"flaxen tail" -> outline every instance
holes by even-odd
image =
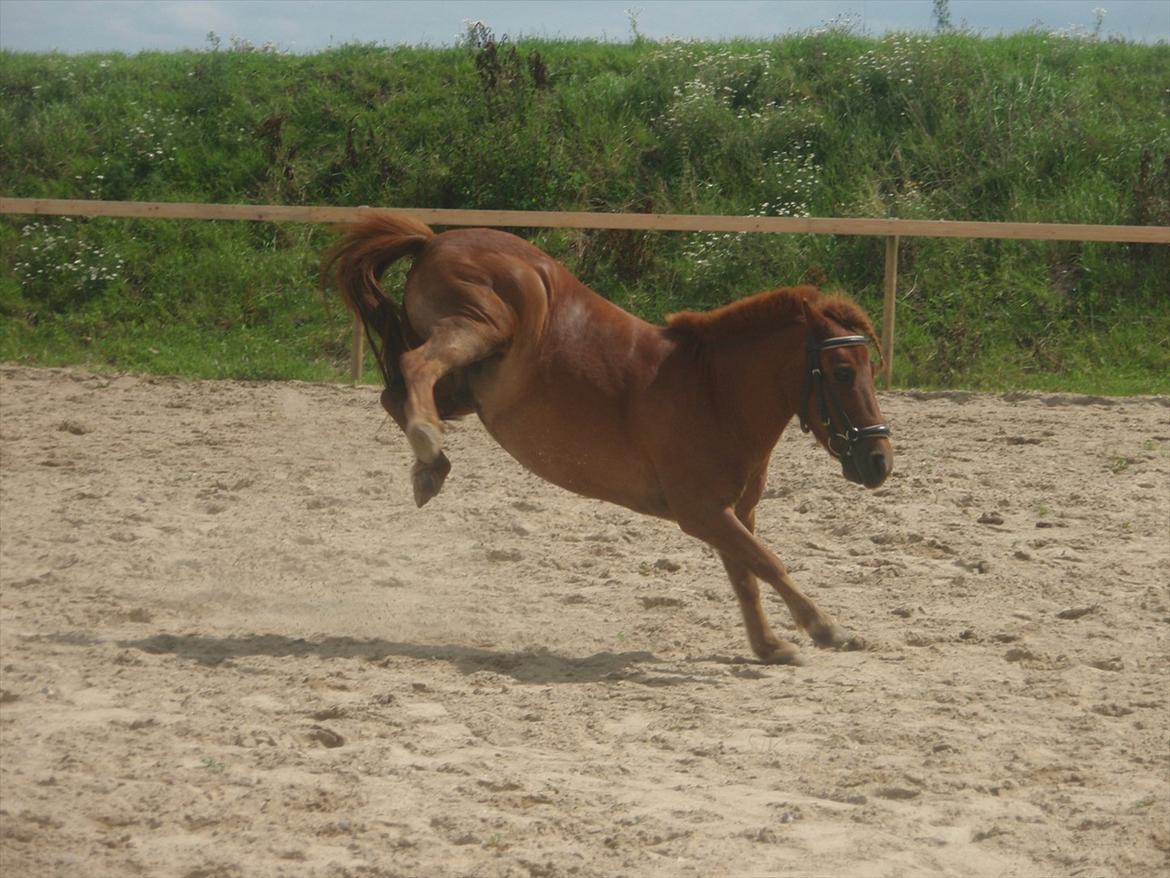
[[[346,234],[325,256],[321,270],[322,285],[326,287],[331,276],[342,300],[350,311],[360,318],[387,388],[401,383],[398,359],[411,345],[399,308],[383,291],[379,282],[382,275],[391,264],[406,256],[414,257],[435,233],[426,225],[412,218],[391,214],[377,214],[344,227]]]

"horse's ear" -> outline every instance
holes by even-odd
[[[800,303],[801,308],[800,321],[811,329],[817,326],[821,317],[812,306],[807,298],[801,298]]]

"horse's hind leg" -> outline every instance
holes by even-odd
[[[451,469],[450,461],[444,453],[440,452],[432,463],[426,463],[416,460],[412,468],[412,486],[414,499],[417,507],[421,507],[439,493]]]
[[[412,487],[416,506],[421,507],[439,493],[451,469],[451,465],[445,453],[441,453],[430,463],[424,463],[416,459],[412,469]],[[383,389],[381,396],[381,404],[405,435],[406,429],[406,418],[405,414],[406,392],[401,386]],[[451,417],[462,412],[450,411]],[[440,409],[446,413],[447,407],[440,405]]]
[[[406,397],[404,407],[405,432],[417,459],[424,464],[432,464],[442,454],[442,436],[441,417],[435,398],[435,383],[453,371],[470,365],[492,354],[503,345],[505,338],[501,332],[487,323],[460,317],[451,317],[436,321],[426,342],[400,356],[400,366],[406,385]]]

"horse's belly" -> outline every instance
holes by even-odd
[[[488,431],[505,450],[527,469],[549,482],[577,494],[616,503],[639,512],[660,516],[666,514],[666,505],[650,462],[619,424],[584,416],[581,407],[529,400],[499,411],[481,406],[480,415]]]

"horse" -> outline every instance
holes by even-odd
[[[856,302],[806,286],[780,288],[744,298],[707,312],[674,313],[661,326],[642,321],[590,289],[559,262],[526,240],[500,230],[473,228],[438,232],[408,216],[379,212],[348,226],[322,262],[322,285],[334,284],[344,304],[361,320],[384,382],[380,403],[405,435],[414,456],[411,483],[419,508],[439,493],[452,466],[443,449],[443,422],[475,413],[496,442],[529,471],[563,489],[675,522],[682,531],[710,545],[719,555],[738,600],[751,649],[762,663],[804,664],[797,647],[773,633],[762,607],[759,579],[778,591],[795,620],[820,648],[861,649],[865,641],[839,625],[796,586],[781,560],[755,536],[756,506],[763,493],[772,451],[793,415],[840,464],[844,478],[869,488],[880,487],[892,470],[890,435],[877,403],[868,345],[877,343],[872,323]],[[384,293],[379,280],[392,262],[411,258],[400,307]]]

